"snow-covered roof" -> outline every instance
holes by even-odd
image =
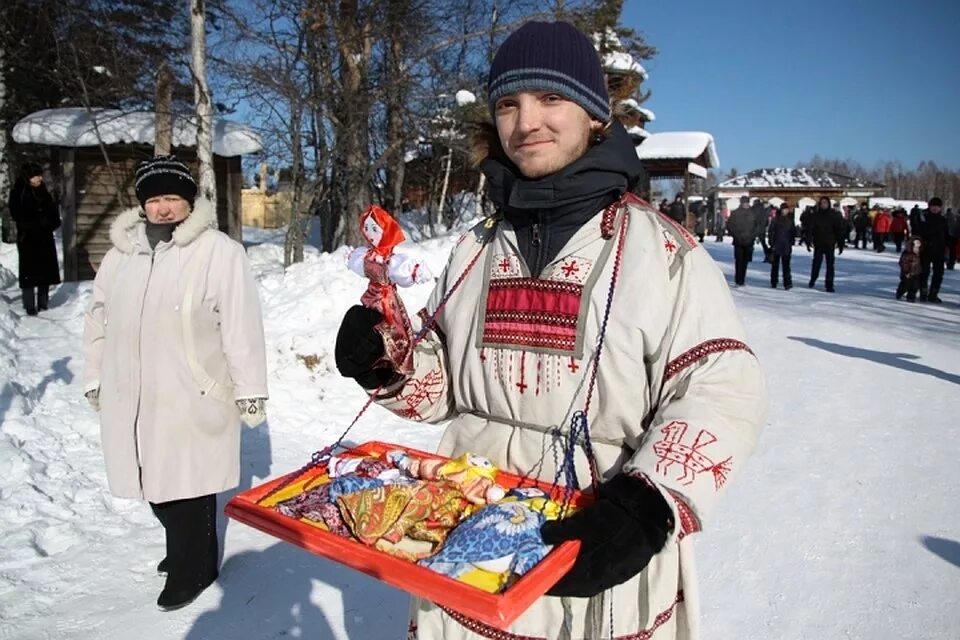
[[[654,112],[648,109],[641,107],[639,103],[634,98],[630,98],[619,101],[618,105],[623,112],[634,112],[642,114],[646,121],[651,122],[655,121],[655,116]]]
[[[650,136],[650,132],[639,126],[634,126],[626,129],[626,131],[631,137],[640,138],[646,138]]]
[[[906,210],[911,210],[915,205],[921,209],[926,209],[928,204],[926,201],[912,200],[900,200],[890,197],[871,197],[869,200],[869,206],[891,209],[902,208]]]
[[[615,51],[606,54],[603,58],[603,66],[606,70],[623,73],[634,73],[640,76],[641,80],[648,80],[648,75],[644,67],[631,56],[625,52]]]
[[[26,116],[14,126],[12,134],[15,142],[70,147],[98,146],[97,131],[104,144],[153,144],[155,136],[155,112],[126,112],[110,109],[60,108],[42,110]],[[213,136],[213,153],[226,157],[255,153],[261,150],[263,145],[259,136],[246,125],[215,118]],[[172,147],[191,147],[196,145],[196,116],[176,115],[173,120]]]
[[[641,160],[675,159],[680,160],[696,160],[705,155],[707,160],[706,168],[714,168],[719,166],[719,161],[713,137],[709,134],[704,132],[660,132],[651,134],[637,147],[637,153]]]
[[[757,169],[720,183],[717,188],[829,188],[840,189],[881,187],[882,185],[872,183],[853,177],[835,173],[823,169],[805,168],[778,168]]]

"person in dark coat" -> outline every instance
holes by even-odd
[[[757,199],[752,205],[751,210],[754,216],[754,223],[755,239],[760,242],[764,255],[764,262],[770,262],[770,251],[766,239],[766,231],[769,220],[768,209],[761,200]]]
[[[895,244],[897,253],[901,252],[904,240],[907,234],[908,228],[907,218],[905,210],[901,209],[895,209],[892,214],[892,218],[889,229],[889,234]]]
[[[853,215],[853,224],[855,232],[854,248],[860,249],[862,244],[863,249],[867,249],[867,231],[871,224],[867,203],[863,202],[860,207]]]
[[[683,201],[684,195],[683,193],[678,193],[675,198],[674,202],[669,205],[668,212],[669,217],[681,225],[685,225],[686,220],[686,208]]]
[[[945,216],[947,224],[947,263],[946,268],[949,270],[954,270],[958,251],[958,245],[960,245],[960,215],[952,209],[948,208]]]
[[[799,219],[800,225],[800,233],[797,244],[808,244],[808,238],[811,219],[813,211],[813,207],[807,206],[804,210]]]
[[[790,204],[785,202],[778,211],[776,216],[771,222],[768,229],[768,240],[771,250],[771,287],[776,289],[778,282],[778,276],[782,264],[783,283],[784,290],[792,289],[792,278],[790,265],[792,252],[793,240],[796,230],[794,209]]]
[[[900,279],[895,296],[899,301],[906,293],[908,302],[916,302],[916,295],[920,285],[920,278],[922,274],[922,240],[914,235],[909,241],[899,260],[900,270]]]
[[[32,316],[48,308],[50,286],[61,282],[57,252],[53,233],[61,224],[57,206],[43,182],[43,169],[35,163],[27,163],[23,167],[19,176],[9,194],[9,207],[17,228],[17,242],[19,266],[19,283],[23,296],[23,305],[27,314]]]
[[[749,196],[742,196],[740,206],[732,212],[726,223],[727,233],[733,237],[735,264],[735,285],[744,286],[748,262],[752,261],[753,248],[756,235],[756,218],[754,213],[748,206]]]
[[[808,252],[813,247],[814,254],[808,287],[813,288],[817,281],[822,263],[826,261],[825,291],[834,293],[834,267],[835,249],[842,255],[844,244],[845,222],[840,213],[832,208],[830,199],[825,196],[819,199],[817,208],[811,213],[808,233],[806,241]]]
[[[707,219],[707,215],[705,203],[702,201],[698,201],[691,205],[691,213],[694,219],[694,233],[698,238],[701,245],[704,241],[708,224]]]
[[[944,257],[947,241],[947,222],[942,213],[942,201],[939,197],[935,197],[930,200],[920,228],[920,236],[923,241],[923,247],[921,255],[922,265],[922,271],[920,283],[920,299],[935,303],[943,302],[938,296],[942,282],[944,271]]]

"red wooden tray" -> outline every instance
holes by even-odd
[[[579,541],[569,541],[557,546],[539,563],[503,592],[493,594],[408,561],[387,554],[352,539],[348,539],[277,512],[274,508],[256,504],[275,487],[296,475],[295,472],[275,479],[236,495],[225,507],[226,514],[234,519],[313,553],[356,569],[390,585],[498,628],[505,629],[562,577],[574,563],[579,547]],[[379,441],[370,441],[342,453],[362,455],[379,454],[398,449],[420,458],[443,458],[438,455]],[[500,471],[497,477],[498,484],[511,489],[521,483],[520,476]],[[551,493],[556,500],[561,498],[560,491],[549,483],[533,482],[535,486]],[[576,492],[573,498],[573,505],[583,506],[589,502],[590,496]],[[300,479],[325,474],[325,466],[304,472]]]

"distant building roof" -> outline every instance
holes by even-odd
[[[720,189],[730,188],[745,189],[874,189],[883,188],[882,184],[877,183],[820,169],[802,168],[769,168],[757,169],[722,182],[716,186]]]
[[[155,112],[127,112],[111,109],[90,109],[73,107],[38,111],[23,118],[14,126],[12,134],[16,142],[68,147],[97,146],[101,139],[104,144],[154,144],[155,132]],[[245,125],[220,119],[214,119],[213,151],[216,155],[227,157],[255,153],[261,150],[263,145],[259,136],[250,128]],[[192,147],[196,145],[196,121],[194,116],[176,115],[173,121],[172,147]]]
[[[707,168],[714,168],[720,166],[713,137],[709,134],[704,132],[660,132],[650,134],[637,148],[637,154],[641,160],[676,160],[699,161]]]

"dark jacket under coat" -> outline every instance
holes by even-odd
[[[22,178],[17,180],[11,190],[8,203],[17,227],[17,241],[19,264],[19,284],[21,288],[29,288],[53,285],[61,282],[60,271],[55,241],[53,232],[60,226],[61,222],[57,207],[45,185],[33,187]]]
[[[942,260],[947,246],[947,221],[942,213],[936,214],[926,210],[919,232],[914,234],[921,237],[923,241],[923,255]]]

